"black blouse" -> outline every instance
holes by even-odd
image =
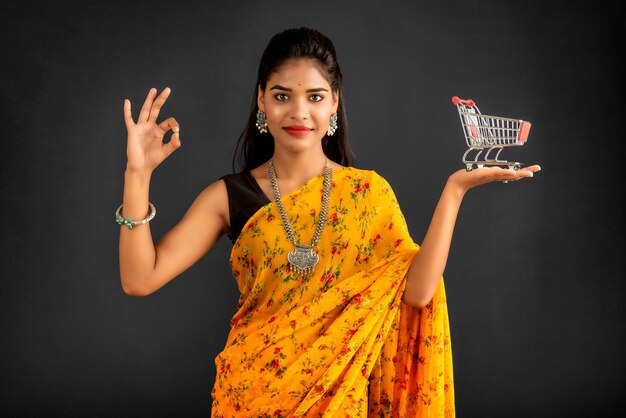
[[[247,221],[259,209],[270,201],[260,187],[257,181],[249,171],[244,171],[234,174],[227,174],[221,177],[225,182],[228,194],[231,232],[228,237],[234,244]]]

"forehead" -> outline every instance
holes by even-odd
[[[270,75],[267,85],[277,83],[287,87],[288,84],[291,87],[319,87],[321,86],[330,87],[329,83],[324,77],[320,71],[316,60],[309,58],[288,59],[278,67]]]

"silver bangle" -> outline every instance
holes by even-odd
[[[151,212],[148,217],[140,221],[136,221],[129,218],[124,219],[120,213],[121,207],[122,209],[123,204],[119,206],[115,214],[117,223],[121,225],[126,225],[128,229],[132,229],[134,226],[146,223],[152,220],[156,214],[156,209],[152,203],[148,202]]]

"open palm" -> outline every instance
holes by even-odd
[[[465,169],[461,169],[455,172],[450,176],[450,180],[452,181],[464,191],[468,190],[479,185],[497,181],[516,181],[525,178],[533,177],[534,173],[542,169],[539,165],[533,165],[518,170],[506,169],[496,166],[492,166],[476,168],[469,171]]]

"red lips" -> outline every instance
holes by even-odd
[[[292,125],[284,127],[284,129],[293,130],[311,130],[311,128],[301,125]]]
[[[284,127],[285,131],[289,133],[290,135],[295,136],[304,136],[313,131],[312,130],[312,129],[302,125],[289,125],[291,126]]]

